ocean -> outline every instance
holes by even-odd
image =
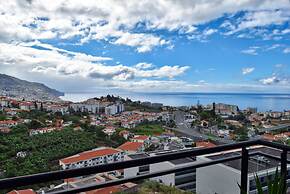
[[[258,111],[270,111],[268,110],[277,111],[290,110],[290,94],[280,94],[250,93],[146,93],[122,92],[116,93],[112,92],[111,94],[125,98],[127,97],[133,100],[147,101],[154,102],[163,103],[164,105],[179,106],[185,106],[196,105],[197,103],[205,105],[213,103],[222,103],[233,104],[238,105],[240,109],[244,109],[248,107],[254,107],[258,108]],[[66,93],[61,99],[77,102],[85,100],[89,98],[103,96],[109,93]]]

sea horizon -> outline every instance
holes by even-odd
[[[213,103],[220,103],[233,104],[239,106],[240,109],[245,109],[249,107],[254,107],[263,112],[266,111],[282,111],[290,109],[290,93],[259,93],[245,92],[241,93],[233,92],[152,92],[148,93],[140,92],[70,92],[61,97],[61,99],[75,102],[80,102],[85,100],[89,98],[111,95],[119,96],[125,98],[129,98],[135,101],[142,101],[140,102],[149,101],[155,103],[162,103],[169,106],[190,106],[198,104],[207,105]]]

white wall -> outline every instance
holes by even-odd
[[[162,162],[160,163],[151,164],[150,167],[150,173],[166,170],[172,169],[174,167],[171,163],[167,162]],[[162,180],[162,183],[166,185],[171,186],[175,185],[175,175],[174,174],[170,174],[166,175],[157,177],[155,177],[149,179],[154,181],[161,182],[158,180]]]
[[[213,165],[201,168],[196,169],[196,188],[197,194],[240,194],[240,190],[238,184],[239,183],[240,185],[240,173],[239,171],[226,166],[222,164],[216,164],[218,165]],[[210,160],[202,156],[200,156],[196,158],[198,162],[208,161]]]
[[[139,167],[130,167],[132,168],[128,168],[124,169],[124,178],[127,178],[136,177],[138,172],[139,172]]]

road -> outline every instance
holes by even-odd
[[[176,111],[174,114],[175,122],[177,127],[173,129],[172,130],[176,131],[195,140],[205,140],[210,138],[210,137],[206,135],[201,133],[197,127],[191,127],[190,124],[185,123],[184,118],[185,113],[182,111]],[[217,137],[215,138],[217,142],[223,144],[234,143],[234,141],[233,140],[229,140]]]

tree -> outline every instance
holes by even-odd
[[[6,120],[6,115],[3,114],[3,112],[0,112],[0,121]]]
[[[38,120],[34,119],[28,124],[28,128],[31,129],[35,129],[45,127],[43,126],[45,125]]]

